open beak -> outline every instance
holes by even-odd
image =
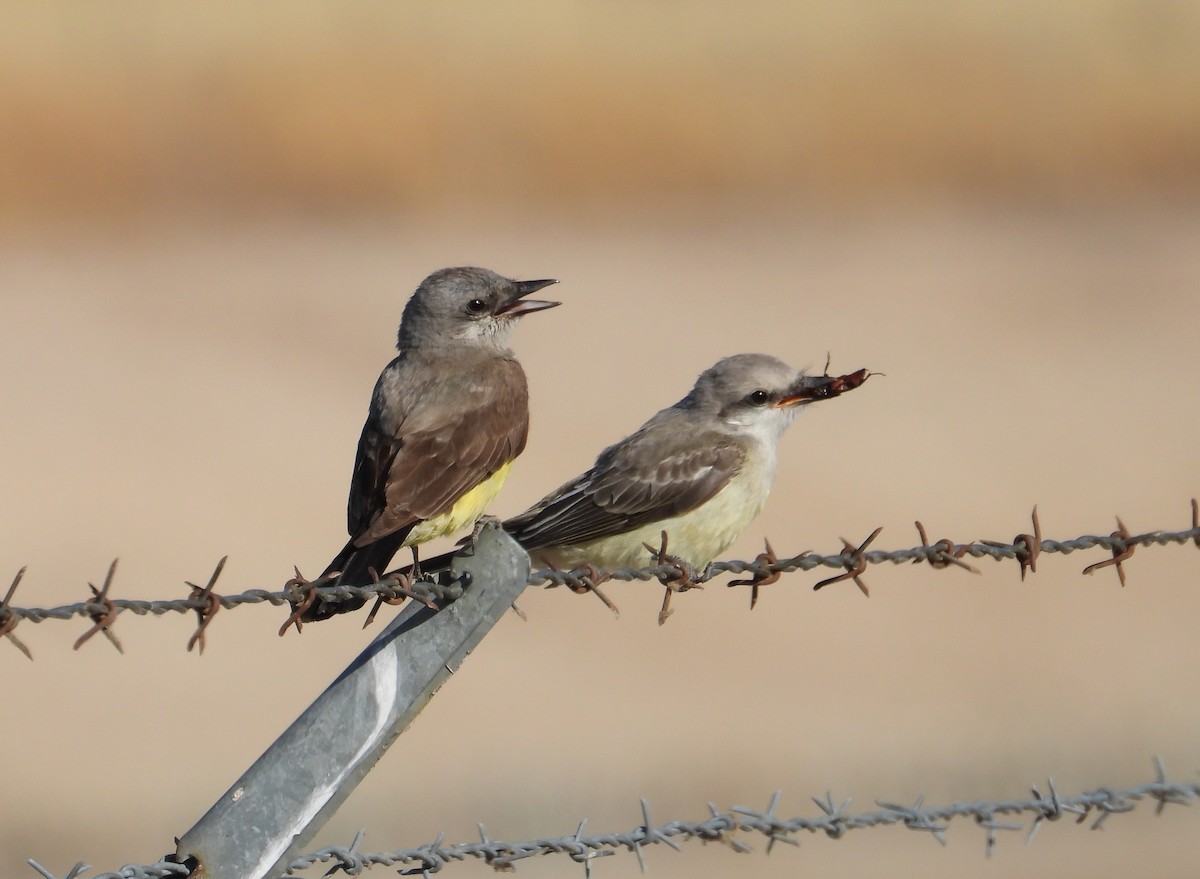
[[[561,302],[540,300],[526,300],[525,297],[545,287],[558,283],[556,279],[540,279],[542,280],[518,281],[512,283],[513,293],[508,300],[494,313],[498,316],[509,316],[513,317],[558,306]]]
[[[801,376],[793,385],[788,394],[782,397],[774,404],[778,407],[785,408],[823,399],[835,397],[861,386],[872,373],[865,368],[849,374],[840,376]]]
[[[776,408],[790,408],[810,402],[814,399],[809,391],[805,390],[799,390],[789,394],[780,398],[773,403]]]

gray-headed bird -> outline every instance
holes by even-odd
[[[869,375],[865,369],[846,376],[808,376],[774,357],[762,354],[740,354],[723,359],[700,375],[693,388],[681,401],[657,413],[633,434],[601,452],[591,468],[502,525],[537,562],[563,570],[592,565],[599,568],[644,567],[650,559],[646,545],[658,546],[665,531],[672,556],[700,572],[733,542],[765,505],[776,473],[778,441],[804,405],[858,387]]]
[[[335,584],[360,586],[372,583],[371,570],[382,576],[398,548],[415,546],[473,524],[500,491],[514,460],[525,449],[529,422],[527,381],[508,341],[519,317],[561,304],[524,298],[556,280],[513,281],[481,267],[455,267],[436,271],[422,282],[405,306],[398,332],[398,355],[379,375],[358,446],[348,502],[349,541],[328,566],[322,577],[340,572]],[[314,604],[304,610],[301,620],[316,620],[363,606],[356,600]]]

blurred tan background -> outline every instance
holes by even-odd
[[[525,322],[515,340],[533,392],[533,436],[494,512],[512,514],[590,463],[596,453],[684,392],[719,355],[758,349],[807,366],[884,371],[855,394],[809,409],[785,440],[775,495],[730,556],[752,558],[767,535],[781,552],[831,551],[882,524],[879,548],[911,547],[919,517],[935,537],[1011,539],[1038,502],[1047,538],[1110,532],[1119,513],[1133,531],[1186,528],[1197,476],[1196,342],[1200,324],[1200,6],[1183,2],[876,4],[579,3],[505,4],[5,4],[0,7],[0,420],[0,579],[28,564],[17,603],[46,606],[81,600],[118,555],[117,596],[174,598],[230,554],[220,591],[279,587],[294,565],[315,574],[343,542],[345,496],[360,423],[406,296],[430,269],[470,262],[522,277],[557,276],[563,307]],[[657,820],[705,817],[706,803],[762,805],[781,787],[781,814],[816,814],[810,795],[929,802],[1020,797],[1052,775],[1061,792],[1147,781],[1155,753],[1182,779],[1200,768],[1199,555],[1193,546],[1138,551],[1123,591],[1111,571],[1078,575],[1101,551],[1044,557],[1038,575],[1021,584],[1015,565],[983,562],[981,576],[917,566],[872,568],[869,602],[848,583],[813,595],[811,574],[768,587],[758,609],[720,583],[680,597],[666,627],[656,626],[657,587],[613,584],[622,619],[563,590],[526,593],[527,622],[505,618],[316,841],[348,843],[361,826],[369,851],[475,838],[477,821],[507,839],[636,827],[643,795]],[[192,619],[121,617],[122,658],[99,638],[72,652],[84,622],[20,626],[35,663],[2,643],[0,876],[29,877],[28,856],[63,874],[78,859],[104,869],[158,859],[369,639],[350,618],[275,638],[284,611],[264,606],[220,614],[203,658],[183,651]],[[1008,833],[987,861],[979,828],[954,825],[946,847],[895,828],[865,832],[740,856],[719,845],[649,852],[654,875],[1125,876],[1191,876],[1200,853],[1200,810],[1142,808],[1092,833],[1067,821],[1045,827],[1032,847]],[[559,858],[521,862],[526,877],[579,870]],[[599,861],[598,876],[635,876],[634,856]]]

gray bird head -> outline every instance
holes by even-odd
[[[398,333],[398,347],[402,350],[419,347],[469,345],[505,348],[517,318],[525,314],[557,306],[558,302],[524,299],[530,294],[558,281],[552,280],[513,281],[481,267],[454,267],[437,270],[421,282],[404,309]]]
[[[750,353],[726,357],[701,374],[692,390],[676,407],[709,413],[737,431],[759,435],[765,438],[778,438],[791,423],[803,404],[813,400],[812,380],[773,356]]]

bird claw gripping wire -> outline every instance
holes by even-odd
[[[814,591],[819,590],[826,586],[849,579],[853,580],[862,593],[869,598],[869,589],[861,577],[868,567],[864,552],[883,530],[881,525],[875,529],[857,548],[844,538],[839,538],[843,541],[846,572],[842,574],[823,580],[814,585]]]
[[[753,563],[756,570],[750,570],[750,579],[730,581],[727,586],[732,587],[749,585],[751,589],[750,607],[752,611],[758,602],[759,587],[773,584],[781,578],[783,572],[777,569],[773,570],[769,569],[778,564],[779,560],[768,538],[764,538],[764,551],[757,556]],[[803,558],[812,552],[806,551],[795,557],[795,562]]]
[[[643,545],[654,558],[657,566],[661,567],[665,566],[673,568],[676,573],[660,575],[658,579],[665,589],[663,602],[658,617],[660,627],[674,611],[669,608],[673,592],[682,592],[694,588],[703,588],[704,575],[697,573],[694,567],[684,560],[667,553],[668,541],[668,533],[663,529],[659,548],[643,542]]]
[[[4,598],[0,603],[0,636],[5,637],[28,658],[32,661],[33,657],[29,649],[13,632],[20,619],[18,615],[9,608],[11,600],[26,571],[26,567],[22,566],[16,574]]]
[[[220,596],[213,592],[213,588],[222,571],[228,556],[224,556],[219,561],[205,586],[201,587],[189,581],[184,582],[192,590],[189,596],[189,601],[202,601],[204,606],[196,608],[198,620],[197,628],[187,642],[187,651],[191,652],[193,648],[198,645],[200,655],[203,655],[206,644],[206,630],[217,612],[221,609]]]
[[[88,584],[95,600],[89,604],[97,604],[103,609],[89,611],[89,615],[95,624],[74,643],[73,649],[77,650],[97,633],[102,632],[119,653],[123,654],[123,648],[117,638],[111,631],[111,627],[121,609],[116,607],[108,595],[119,560],[114,559],[109,568],[102,589],[97,589],[94,584]]]

